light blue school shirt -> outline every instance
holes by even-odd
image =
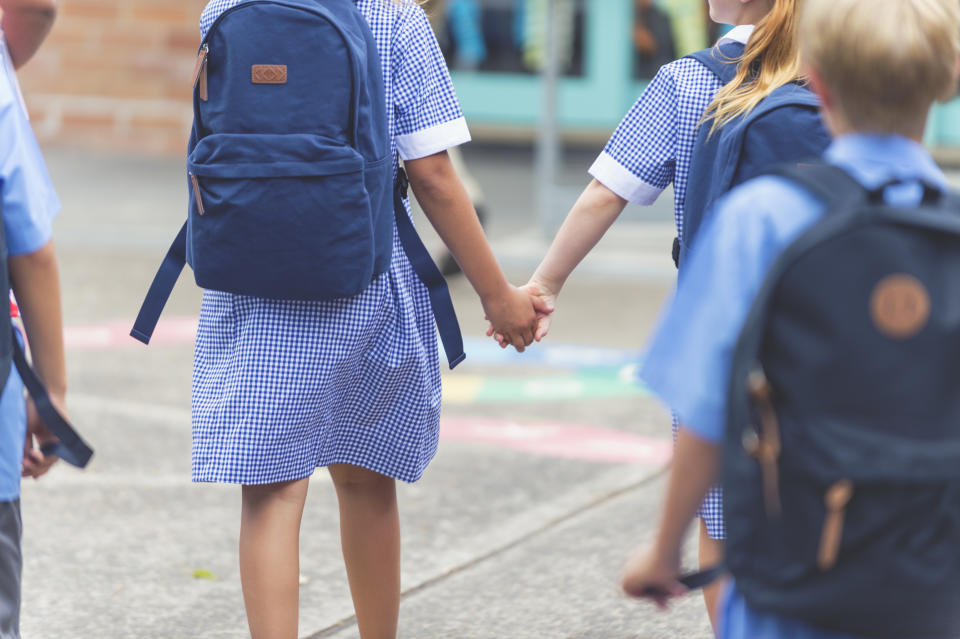
[[[61,207],[32,129],[5,41],[0,33],[0,74],[0,154],[0,199],[7,249],[10,256],[29,254],[43,248],[52,238],[52,223]],[[10,501],[19,497],[21,467],[25,436],[25,412],[22,381],[13,370],[0,396],[0,501]],[[0,298],[0,312],[9,312],[4,293]]]
[[[721,200],[709,218],[682,272],[675,294],[654,337],[641,370],[641,379],[678,415],[685,428],[706,441],[719,444],[723,437],[733,352],[747,316],[770,267],[781,252],[826,213],[822,202],[783,178],[769,176],[756,179],[738,187]],[[837,138],[825,153],[825,160],[850,172],[863,186],[874,189],[896,178],[907,182],[887,190],[885,199],[890,205],[915,206],[923,198],[919,179],[946,188],[946,178],[922,145],[902,137],[854,134]],[[799,639],[849,639],[844,635],[826,633],[790,619],[751,609],[733,586],[723,606],[722,639],[758,638]]]

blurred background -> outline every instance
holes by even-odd
[[[246,636],[236,557],[240,491],[234,486],[197,486],[190,483],[190,393],[192,350],[201,294],[186,271],[148,349],[127,335],[154,272],[186,214],[187,194],[183,160],[191,117],[191,81],[205,0],[59,0],[59,18],[47,43],[20,74],[24,95],[64,207],[54,230],[62,272],[72,418],[98,453],[84,473],[63,467],[24,487],[24,636],[36,639],[208,639]],[[674,282],[672,196],[668,190],[652,208],[631,207],[565,285],[549,338],[521,356],[486,339],[482,307],[464,278],[450,278],[469,359],[452,374],[443,367],[444,401],[440,452],[421,482],[399,488],[405,545],[401,638],[709,638],[704,606],[694,594],[665,615],[621,596],[616,582],[624,557],[652,531],[671,451],[669,415],[635,380],[643,345]],[[427,4],[475,140],[462,149],[462,170],[498,258],[512,281],[523,284],[545,252],[550,236],[589,179],[586,171],[612,131],[662,63],[712,43],[722,28],[708,24],[705,0],[431,0]],[[319,470],[311,483],[302,536],[301,637],[356,638],[357,634],[339,550],[336,501],[326,473]],[[929,144],[948,168],[960,154],[960,102],[938,107],[929,130]],[[423,219],[417,226],[441,260],[445,253]]]
[[[59,20],[47,44],[21,77],[40,139],[105,149],[157,153],[183,151],[190,117],[190,76],[199,39],[197,21],[205,0],[62,0]],[[720,30],[708,20],[704,0],[555,0],[559,26],[557,35],[561,72],[558,107],[560,133],[568,140],[600,145],[662,63],[708,45]],[[547,0],[430,0],[426,6],[448,59],[464,109],[477,141],[531,141],[541,119],[540,78],[546,51],[542,21]],[[938,109],[929,131],[929,143],[937,147],[960,147],[960,101]]]

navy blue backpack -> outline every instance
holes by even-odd
[[[705,121],[698,130],[685,198],[682,235],[674,242],[673,257],[678,267],[694,240],[695,236],[714,203],[732,188],[767,171],[772,167],[788,162],[796,162],[819,159],[830,143],[830,136],[820,118],[818,97],[805,87],[792,83],[777,88],[749,113],[728,123],[711,135],[712,120]],[[720,46],[700,51],[687,56],[700,62],[725,84],[734,80],[737,73],[737,61],[743,53],[744,45],[734,42],[726,42]]]
[[[725,559],[740,592],[752,607],[799,619],[824,629],[877,639],[956,639],[960,632],[960,199],[927,184],[923,203],[905,210],[884,204],[883,187],[870,192],[838,168],[820,165],[784,168],[780,172],[826,203],[828,213],[780,254],[772,266],[745,323],[733,359],[722,476],[727,533]]]
[[[405,252],[428,291],[451,368],[464,359],[462,339],[447,286],[415,231],[404,206],[408,183],[391,152],[383,77],[377,46],[366,20],[351,0],[246,0],[223,12],[210,27],[200,47],[194,81],[194,121],[187,157],[189,215],[152,284],[131,335],[147,344],[185,262],[192,266],[197,286],[236,294],[283,300],[327,300],[358,295],[390,267],[395,223]]]

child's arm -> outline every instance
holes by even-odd
[[[523,287],[541,306],[553,309],[557,298],[565,282],[575,268],[596,245],[626,207],[627,201],[595,179],[585,189],[569,213],[545,256],[527,285]],[[537,341],[541,340],[549,331],[551,320],[550,313],[541,313],[535,335]],[[487,334],[492,336],[495,327],[491,327]],[[497,341],[503,342],[498,334]]]
[[[56,16],[55,0],[0,0],[0,10],[2,10],[2,28],[12,59],[14,68],[20,69],[37,51],[51,29]]]
[[[549,313],[552,309],[547,304],[508,284],[490,248],[471,202],[450,161],[446,151],[404,163],[414,192],[427,217],[458,263],[480,297],[484,310],[497,332],[505,336],[505,341],[521,351],[532,342],[539,313]]]
[[[38,251],[9,258],[10,282],[19,306],[31,352],[33,365],[39,377],[46,387],[54,403],[61,412],[65,411],[66,374],[58,265],[54,244],[50,241]],[[39,447],[55,439],[47,430],[32,407],[28,412],[28,438],[23,471],[24,475],[38,477],[46,472],[57,459],[43,456]]]
[[[702,439],[685,428],[681,428],[678,434],[677,444],[670,476],[665,506],[653,549],[635,554],[626,567],[622,582],[623,590],[631,596],[653,598],[662,608],[670,596],[681,596],[686,589],[677,581],[681,565],[681,545],[686,531],[708,491],[718,478],[721,454],[721,447]],[[659,594],[647,593],[648,589]]]

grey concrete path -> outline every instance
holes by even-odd
[[[444,377],[446,402],[441,450],[421,483],[399,487],[404,535],[402,638],[706,638],[710,634],[699,598],[689,597],[667,616],[620,596],[615,585],[622,561],[632,548],[650,537],[663,490],[663,474],[669,447],[669,419],[657,403],[630,384],[632,366],[671,286],[669,196],[652,210],[630,210],[564,290],[549,341],[525,356],[510,355],[481,339],[485,328],[479,304],[462,278],[451,283],[471,354],[467,364]],[[44,480],[24,484],[25,556],[23,628],[26,639],[205,639],[246,637],[236,555],[240,490],[231,486],[193,485],[189,482],[191,335],[201,296],[185,275],[168,305],[162,339],[147,349],[125,337],[150,278],[183,217],[186,187],[180,161],[51,151],[49,163],[66,207],[55,228],[62,266],[69,355],[70,409],[75,421],[98,451],[86,473],[60,466]],[[312,483],[302,530],[302,637],[357,637],[338,541],[336,502],[327,474],[319,470]],[[493,245],[512,278],[522,284],[546,248],[546,241],[536,229],[529,153],[477,148],[466,156],[487,194]],[[574,154],[564,171],[564,195],[570,201],[585,183],[590,154]]]

